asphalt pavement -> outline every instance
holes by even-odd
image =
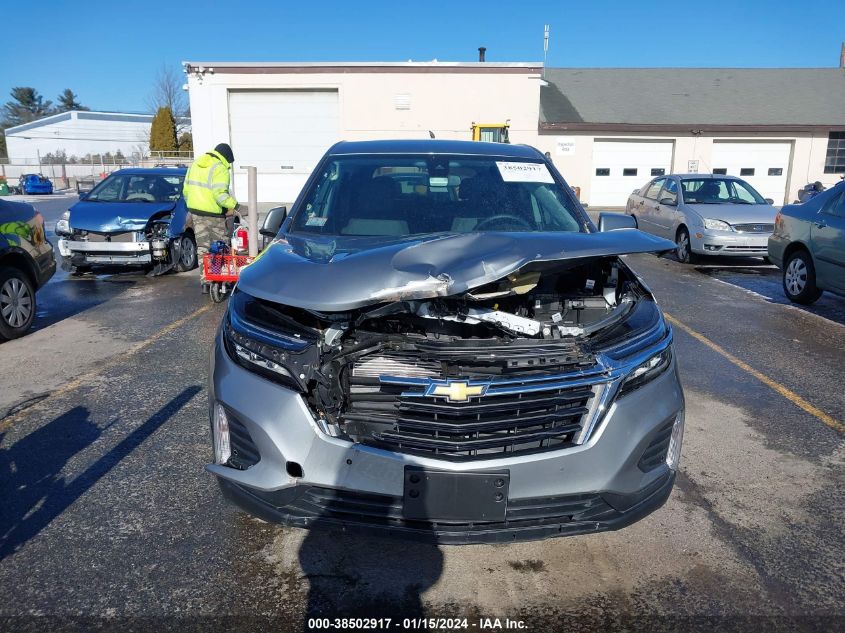
[[[642,521],[618,532],[503,545],[441,546],[275,526],[252,518],[222,502],[213,478],[202,469],[210,457],[206,386],[209,348],[225,308],[200,295],[197,272],[153,278],[136,274],[76,279],[58,275],[38,297],[47,305],[71,295],[79,302],[64,315],[47,307],[28,337],[0,345],[4,377],[0,401],[0,523],[0,630],[43,630],[55,625],[74,629],[305,630],[311,617],[380,617],[398,620],[423,617],[467,618],[468,630],[482,630],[485,618],[510,618],[531,631],[580,630],[843,630],[845,623],[845,396],[842,389],[842,363],[845,358],[845,299],[826,296],[818,309],[787,306],[777,296],[778,272],[755,261],[689,266],[651,256],[631,256],[627,260],[645,278],[673,323],[687,403],[687,423],[681,469],[675,490],[665,506]]]

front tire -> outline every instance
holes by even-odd
[[[688,264],[696,262],[696,256],[691,250],[690,235],[686,227],[682,227],[677,231],[676,238],[676,257],[681,263]]]
[[[7,339],[14,339],[23,336],[29,329],[33,323],[36,311],[35,291],[32,283],[26,274],[17,268],[3,267],[0,271],[0,337]]]
[[[179,251],[180,255],[175,267],[176,271],[180,273],[190,271],[197,267],[198,262],[197,249],[194,239],[189,235],[183,235],[180,241],[180,247]]]
[[[811,257],[807,251],[799,250],[792,254],[788,259],[783,269],[783,288],[787,298],[796,303],[807,305],[812,304],[820,298],[822,291],[817,288],[814,265]]]

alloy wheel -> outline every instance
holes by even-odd
[[[790,294],[797,295],[801,293],[805,288],[807,283],[808,273],[806,263],[799,257],[795,257],[788,264],[785,274],[785,284]]]
[[[5,282],[0,290],[0,313],[7,324],[13,328],[19,328],[26,324],[32,315],[33,304],[31,295],[27,286],[19,279],[13,277]]]
[[[690,257],[690,242],[689,235],[685,231],[681,231],[678,236],[677,243],[677,258],[682,262],[687,262]]]
[[[196,260],[196,247],[193,241],[187,236],[182,238],[180,261],[182,265],[186,270],[194,267]]]

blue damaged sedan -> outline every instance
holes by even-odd
[[[161,274],[170,270],[185,272],[197,266],[197,251],[191,219],[181,194],[186,168],[130,168],[114,172],[90,191],[80,196],[80,201],[64,214],[57,224],[55,233],[60,236],[58,245],[64,269],[79,274],[103,266],[147,267],[154,274]]]

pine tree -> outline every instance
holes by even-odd
[[[42,96],[32,87],[14,87],[10,93],[12,99],[2,106],[2,127],[6,128],[26,123],[53,114],[52,101],[44,101]]]
[[[173,152],[177,150],[178,146],[174,116],[169,107],[159,107],[153,119],[150,132],[150,151],[156,151]]]
[[[78,97],[70,88],[66,88],[58,97],[58,103],[56,109],[59,112],[64,112],[73,110],[82,111],[87,111],[91,109],[77,101]]]

